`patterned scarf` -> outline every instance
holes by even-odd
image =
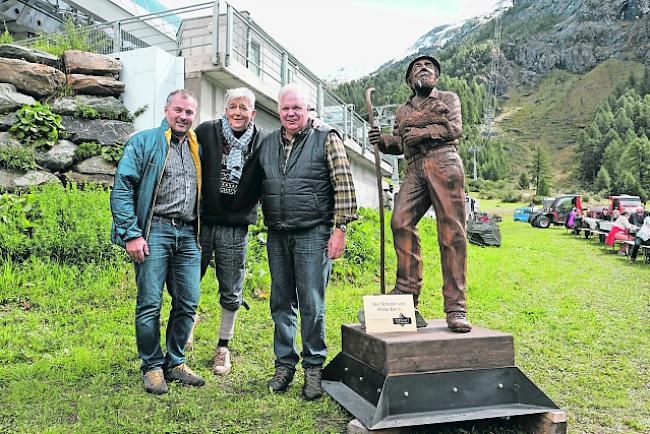
[[[242,170],[245,162],[245,152],[253,137],[254,129],[253,121],[251,120],[244,134],[239,139],[235,137],[226,115],[224,115],[221,122],[223,135],[225,139],[231,147],[226,163],[228,171],[230,172],[230,181],[236,184],[238,184],[242,174]]]

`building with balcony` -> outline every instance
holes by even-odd
[[[170,10],[160,10],[160,4],[155,1],[156,11],[144,15],[122,18],[85,27],[89,41],[99,40],[96,51],[120,58],[125,66],[121,79],[126,83],[126,91],[123,97],[125,105],[132,111],[148,106],[145,114],[136,120],[136,129],[151,128],[160,122],[164,97],[168,92],[181,85],[193,92],[198,101],[197,123],[223,116],[225,91],[230,88],[246,86],[255,93],[257,114],[255,121],[260,127],[272,130],[280,127],[277,111],[277,96],[282,85],[295,82],[309,91],[308,104],[315,114],[342,134],[351,165],[359,206],[376,208],[378,204],[377,182],[373,151],[367,139],[368,123],[355,112],[354,107],[342,101],[323,82],[271,36],[272,28],[268,32],[256,24],[250,13],[238,11],[226,1],[218,1]],[[149,5],[150,0],[93,0],[95,17],[99,11],[106,16],[127,10],[125,3],[133,3],[133,10]],[[396,157],[381,155],[380,171],[383,177],[393,177],[393,182],[398,183]],[[69,0],[77,7],[91,12],[86,0]]]

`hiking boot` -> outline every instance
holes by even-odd
[[[215,375],[223,375],[227,374],[231,371],[232,367],[229,349],[226,347],[217,347],[213,363],[212,370]]]
[[[143,382],[144,388],[146,392],[160,395],[168,392],[168,388],[161,368],[155,368],[148,371],[143,374]]]
[[[472,327],[466,317],[466,313],[461,311],[448,312],[446,318],[447,324],[449,329],[454,332],[463,333],[470,332]]]
[[[319,399],[322,395],[322,388],[321,384],[322,374],[322,367],[319,365],[315,366],[304,367],[304,382],[302,390],[303,398],[309,401]]]
[[[165,374],[165,379],[168,381],[177,381],[181,383],[186,385],[190,385],[199,387],[204,385],[205,383],[204,379],[200,376],[194,372],[184,363],[176,366],[170,370]]]
[[[268,384],[271,391],[277,393],[281,393],[287,390],[293,379],[296,370],[283,366],[277,366],[274,375]]]
[[[428,324],[424,319],[420,313],[416,308],[415,312],[415,316],[416,328],[422,328],[427,327]]]

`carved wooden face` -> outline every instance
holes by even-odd
[[[438,70],[432,61],[425,58],[417,61],[412,65],[409,78],[409,84],[412,89],[432,89],[438,84]]]

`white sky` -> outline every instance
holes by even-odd
[[[301,62],[319,76],[324,77],[342,67],[358,69],[369,72],[387,61],[399,56],[421,36],[438,25],[451,23],[482,14],[493,9],[498,0],[229,0],[230,4],[240,11],[248,9],[253,20],[289,51]],[[206,0],[159,0],[171,8],[204,3]],[[222,0],[222,9],[226,9]]]

